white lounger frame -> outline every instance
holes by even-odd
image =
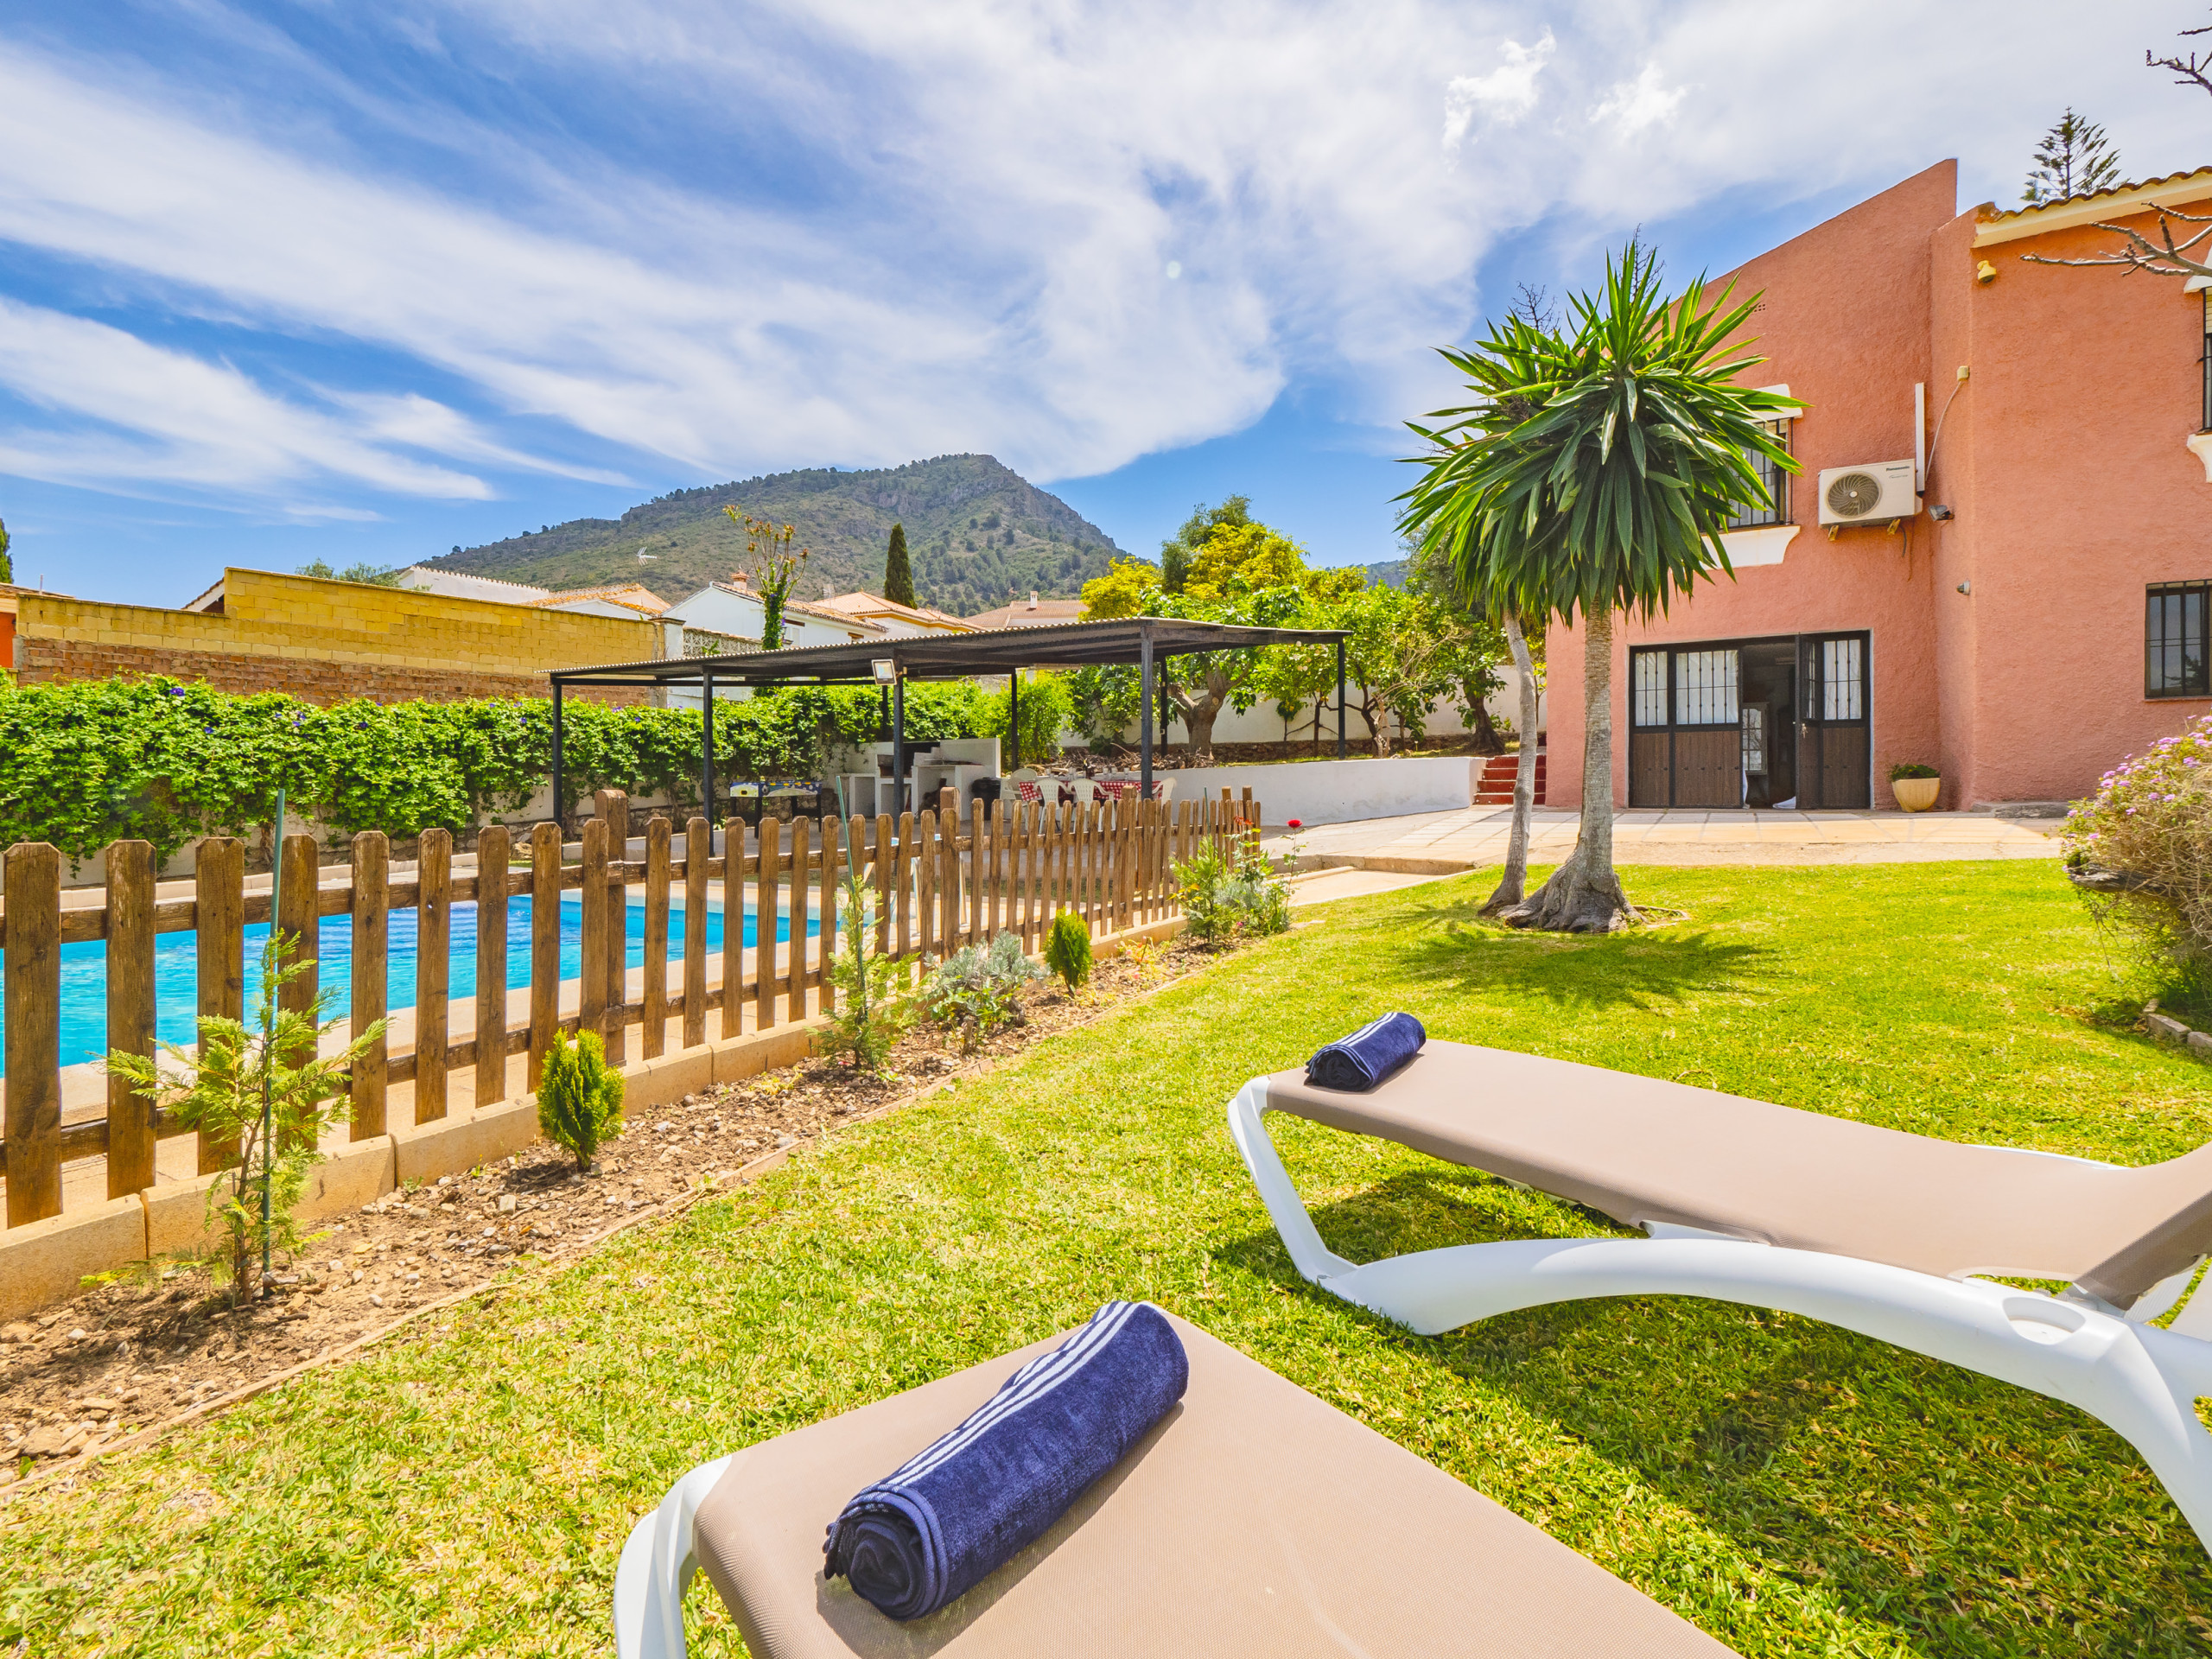
[[[2212,1437],[2196,1417],[2194,1401],[2212,1393],[2211,1292],[2194,1298],[2169,1331],[2147,1325],[2187,1291],[2194,1268],[2153,1287],[2125,1315],[2106,1305],[2027,1292],[1980,1278],[1949,1279],[1843,1255],[1785,1248],[1660,1223],[1648,1224],[1649,1239],[1567,1239],[1503,1242],[1436,1249],[1357,1266],[1326,1249],[1263,1127],[1267,1079],[1254,1078],[1228,1106],[1230,1130],[1299,1272],[1320,1288],[1428,1336],[1503,1313],[1554,1302],[1617,1295],[1687,1294],[1781,1310],[1834,1324],[2068,1402],[2099,1419],[2134,1445],[2209,1550],[2212,1552]]]
[[[619,1560],[613,1599],[617,1659],[683,1659],[686,1649],[681,1604],[696,1569],[695,1520],[699,1507],[732,1460],[728,1455],[694,1468],[673,1486],[659,1505],[635,1524]]]

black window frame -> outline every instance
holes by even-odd
[[[2207,652],[2209,624],[2212,624],[2212,579],[2147,584],[2145,591],[2145,696],[2147,701],[2212,697],[2212,654]],[[2179,651],[2178,673],[2166,672],[2167,653]],[[2193,664],[2189,655],[2192,643],[2196,652]]]
[[[1770,457],[1754,451],[1747,456],[1770,493],[1770,506],[1764,508],[1746,505],[1728,521],[1725,528],[1729,531],[1777,526],[1790,523],[1789,474]],[[1792,421],[1785,418],[1767,423],[1786,453],[1790,450]],[[2212,411],[2212,371],[2208,371],[2208,411]]]

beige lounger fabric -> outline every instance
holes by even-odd
[[[696,1513],[696,1555],[758,1659],[951,1654],[962,1659],[1196,1659],[1486,1655],[1499,1659],[1725,1659],[1730,1649],[1494,1503],[1219,1342],[1178,1319],[1192,1365],[1185,1399],[1122,1466],[1103,1479],[1043,1539],[968,1594],[930,1618],[899,1625],[821,1573],[823,1529],[851,1494],[905,1459],[982,1404],[1014,1368],[1060,1338],[741,1452]]]
[[[1950,1276],[1980,1273],[2074,1281],[2121,1305],[2212,1248],[2212,1144],[2158,1166],[2118,1168],[1912,1135],[1846,1119],[1560,1060],[1433,1039],[1410,1065],[1370,1094],[1312,1088],[1297,1071],[1268,1077],[1267,1106],[1357,1134],[1382,1137],[1581,1203],[1631,1225],[1664,1221]]]

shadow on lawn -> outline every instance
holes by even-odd
[[[2006,1385],[1815,1321],[1690,1297],[1611,1298],[1535,1306],[1425,1338],[1303,1283],[1272,1230],[1240,1237],[1215,1257],[1334,1306],[1482,1394],[1510,1398],[1735,1541],[1770,1570],[1834,1596],[1853,1615],[1945,1652],[1993,1654],[2201,1654],[2212,1579],[2202,1548],[2129,1446],[2082,1413]],[[1442,1166],[1400,1173],[1313,1212],[1329,1247],[1355,1262],[1497,1239],[1625,1232],[1610,1219],[1472,1172]]]
[[[1766,944],[1721,940],[1710,929],[1692,932],[1679,926],[1599,937],[1519,932],[1480,918],[1479,900],[1419,906],[1409,928],[1402,912],[1390,941],[1407,979],[1445,984],[1463,995],[1494,988],[1543,999],[1560,1009],[1586,1010],[1624,1007],[1643,1009],[1707,991],[1755,989],[1773,976],[1766,960],[1777,953]]]

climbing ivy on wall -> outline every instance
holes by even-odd
[[[552,751],[550,702],[543,699],[342,703],[322,709],[276,692],[241,697],[156,677],[0,688],[0,848],[21,841],[48,841],[73,860],[88,860],[114,839],[144,838],[163,859],[194,836],[256,831],[273,818],[277,789],[286,790],[289,807],[346,834],[372,829],[405,837],[435,825],[461,832],[489,815],[518,813],[550,776]],[[564,808],[606,786],[696,805],[702,720],[694,710],[623,709],[572,700],[564,704]],[[844,688],[788,691],[716,705],[716,768],[722,779],[814,777],[830,742],[864,743],[877,736],[880,709],[874,690]],[[975,685],[958,683],[909,689],[907,731],[916,740],[975,735],[992,701]]]

